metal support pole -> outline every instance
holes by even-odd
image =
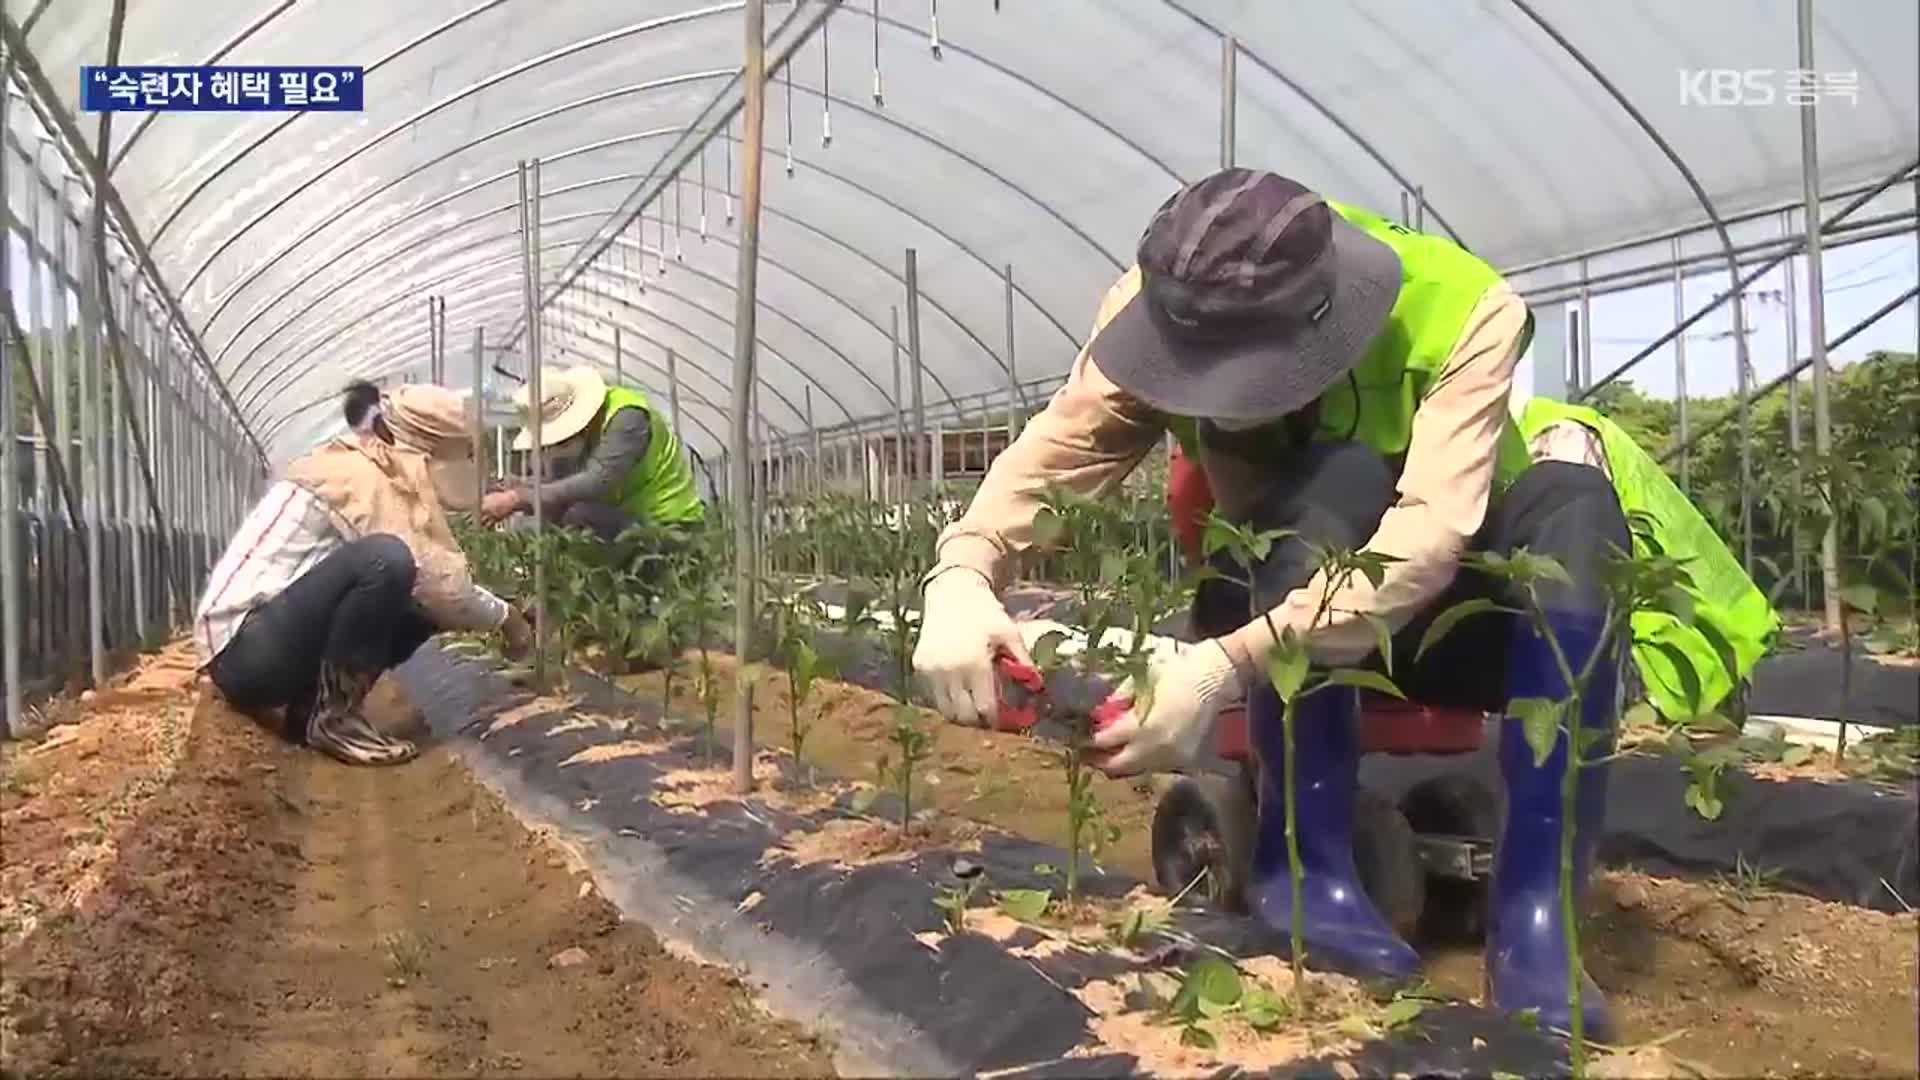
[[[1797,377],[1788,382],[1788,439],[1792,465],[1792,504],[1796,508],[1802,505],[1804,481],[1800,383]],[[1792,371],[1798,364],[1798,303],[1795,259],[1789,258],[1783,265],[1783,312],[1786,347],[1785,370]],[[1800,513],[1794,512],[1789,524],[1791,558],[1789,574],[1800,604],[1805,605],[1807,595]],[[1782,213],[1782,230],[1790,237],[1792,228],[1791,212]]]
[[[91,687],[104,687],[107,674],[104,634],[102,575],[102,539],[105,504],[102,476],[102,447],[104,440],[100,403],[101,355],[99,336],[100,304],[98,293],[99,273],[92,244],[83,244],[80,262],[84,268],[80,293],[80,327],[82,351],[81,384],[82,487],[81,500],[84,512],[87,577],[86,597]]]
[[[1800,106],[1800,126],[1807,269],[1808,331],[1811,350],[1815,454],[1823,459],[1831,453],[1832,440],[1824,299],[1823,238],[1821,234],[1817,115],[1812,102]],[[1821,540],[1821,568],[1824,624],[1829,631],[1838,632],[1841,623],[1840,572],[1837,526],[1830,513]],[[1798,66],[1805,71],[1814,71],[1813,13],[1811,0],[1797,0]],[[1821,491],[1821,503],[1831,506],[1831,491]]]
[[[543,483],[542,348],[543,329],[539,316],[539,187],[538,160],[519,163],[520,226],[526,327],[525,346],[529,408],[530,463],[534,529],[536,548],[533,569],[534,615],[534,678],[537,689],[546,689],[546,605],[544,556],[536,540],[544,533]]]
[[[1674,336],[1675,372],[1677,419],[1677,436],[1681,450],[1679,468],[1679,481],[1682,492],[1690,494],[1690,474],[1691,454],[1689,440],[1689,405],[1685,337],[1684,333]],[[1682,245],[1677,237],[1672,241],[1673,261],[1673,303],[1676,322],[1685,318],[1684,275],[1680,258]]]
[[[894,480],[890,488],[890,500],[900,505],[903,511],[906,497],[904,489],[906,439],[899,334],[899,308],[894,306],[891,310],[890,335],[892,366],[892,394],[895,426]]]
[[[923,376],[919,308],[919,293],[917,271],[917,252],[910,247],[906,252],[905,278],[907,310],[908,356],[910,367],[910,395],[913,411],[913,485],[916,492],[923,492],[929,475],[927,435],[923,395]]]
[[[748,492],[748,460],[745,451],[751,440],[749,404],[756,382],[755,329],[762,162],[764,147],[765,50],[764,34],[765,0],[745,0],[744,122],[743,155],[732,387],[733,485],[744,494]],[[743,502],[735,516],[735,591],[736,703],[733,745],[733,777],[735,792],[744,794],[752,790],[753,728],[753,642],[756,578],[752,551],[754,517],[751,506]]]
[[[1008,263],[1005,268],[1006,339],[1005,354],[1008,381],[1007,418],[1007,436],[1009,447],[1019,433],[1019,387],[1017,373],[1015,342],[1015,294],[1012,265]]]
[[[0,735],[20,735],[23,704],[21,688],[21,640],[24,629],[21,600],[24,567],[19,557],[20,496],[17,469],[18,450],[16,424],[13,345],[11,333],[0,333],[0,654],[0,678],[4,678],[4,714],[0,716]],[[10,195],[7,177],[12,169],[0,145],[0,223],[10,219]],[[0,281],[12,286],[11,223],[0,230],[7,234],[0,243]],[[11,103],[9,78],[0,75],[0,133],[9,130],[8,115]],[[5,0],[0,0],[0,16],[4,16]]]
[[[674,349],[668,348],[666,352],[669,396],[669,407],[672,418],[672,429],[675,440],[685,453],[685,448],[679,396],[679,380],[677,370],[677,357]]]
[[[1424,231],[1424,219],[1425,205],[1423,185],[1416,185],[1414,189],[1414,210],[1413,231],[1418,232]]]
[[[474,508],[476,512],[487,491],[488,481],[485,447],[486,437],[484,389],[486,364],[485,355],[484,326],[476,325],[473,330],[472,343],[473,366],[471,396],[471,432],[473,460],[476,483]]]
[[[622,329],[617,323],[613,328],[613,345],[614,381],[616,386],[624,385],[623,366],[623,352]]]
[[[1232,35],[1223,35],[1221,41],[1220,96],[1220,165],[1222,169],[1231,168],[1235,164],[1237,141],[1236,106],[1237,98],[1237,41]]]
[[[805,391],[805,405],[807,426],[811,434],[811,454],[808,487],[810,493],[817,495],[822,487],[823,473],[822,434],[815,422],[812,403],[811,386],[806,386]]]
[[[1577,363],[1574,375],[1575,390],[1584,390],[1592,381],[1591,289],[1589,265],[1583,258],[1578,265],[1580,277],[1579,296],[1579,318],[1580,326]]]

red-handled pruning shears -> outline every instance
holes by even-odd
[[[1009,652],[1002,650],[994,656],[997,696],[996,731],[1023,732],[1032,728],[1050,712],[1045,676],[1040,670],[1017,659]],[[1090,712],[1089,721],[1094,732],[1101,731],[1130,709],[1133,703],[1130,697],[1116,694],[1108,697]]]

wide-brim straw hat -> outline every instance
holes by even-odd
[[[543,447],[550,447],[577,436],[586,429],[603,405],[608,390],[603,377],[592,366],[580,365],[568,369],[542,368],[541,442]],[[530,387],[523,384],[514,394],[514,403],[521,415],[523,427],[511,446],[516,452],[532,449]]]

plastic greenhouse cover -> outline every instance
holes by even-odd
[[[823,425],[891,409],[890,315],[904,304],[904,249],[917,249],[928,407],[1006,385],[1004,266],[1015,268],[1015,362],[1023,380],[1064,371],[1101,295],[1128,260],[1145,219],[1179,185],[1218,165],[1222,31],[1237,37],[1237,161],[1287,172],[1338,197],[1397,213],[1403,189],[1420,188],[1429,230],[1450,232],[1499,266],[1516,266],[1707,219],[1699,197],[1614,91],[1666,140],[1723,216],[1799,197],[1799,111],[1783,98],[1797,59],[1794,3],[1750,0],[1262,3],[1245,0],[1062,0],[944,5],[935,57],[926,2],[851,0],[769,88],[759,324],[763,415],[776,433],[802,431],[806,394]],[[116,124],[116,182],[217,363],[276,456],[284,457],[325,428],[342,374],[424,368],[427,295],[446,296],[450,382],[465,384],[473,326],[500,341],[522,313],[515,162],[541,159],[543,270],[553,275],[724,87],[740,61],[740,5],[658,2],[150,0],[128,6],[123,63],[366,64],[365,114],[178,114]],[[664,399],[666,348],[678,354],[692,441],[704,452],[726,431],[736,228],[724,212],[740,169],[737,122],[683,173],[679,214],[668,196],[550,314],[549,351],[613,367],[612,327],[621,326],[623,373]],[[1826,188],[1880,179],[1916,156],[1916,6],[1908,0],[1859,0],[1817,7],[1821,165]],[[71,109],[78,65],[104,60],[108,0],[57,0],[41,9],[28,43]],[[1710,105],[1688,89],[1690,69],[1741,70],[1778,93],[1774,104]],[[876,12],[882,106],[874,103]],[[698,236],[704,162],[707,236]],[[669,273],[659,275],[662,209]],[[794,9],[770,3],[770,30]]]

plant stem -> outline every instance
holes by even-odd
[[[1582,1003],[1582,963],[1574,888],[1574,826],[1577,810],[1577,780],[1580,767],[1577,731],[1581,705],[1581,693],[1576,689],[1569,700],[1568,711],[1571,718],[1568,731],[1568,759],[1561,776],[1561,805],[1562,819],[1559,867],[1560,904],[1565,936],[1568,971],[1567,997],[1570,1015],[1570,1048],[1572,1072],[1575,1080],[1585,1077],[1585,1056]]]

